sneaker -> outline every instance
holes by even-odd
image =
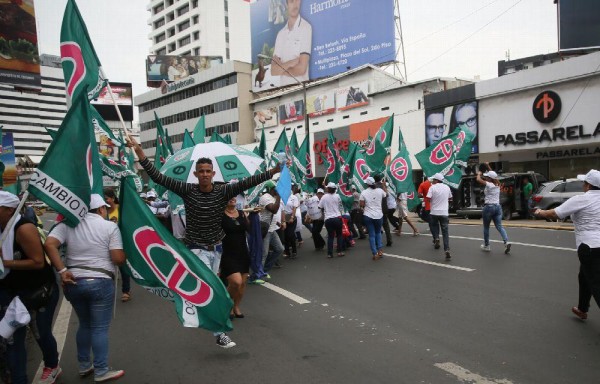
[[[451,258],[450,252],[451,251],[447,250],[445,252],[445,260],[450,260]]]
[[[482,244],[480,247],[482,251],[489,252],[491,251],[490,245],[488,245]]]
[[[327,258],[331,258],[329,259],[333,258],[333,255],[332,254],[328,254],[327,257]]]
[[[83,378],[94,372],[94,367],[93,365],[88,368],[83,370],[79,370],[79,376]]]
[[[509,254],[511,249],[511,245],[510,243],[506,243],[505,245],[505,249],[504,253],[507,254]]]
[[[58,366],[54,368],[46,367],[43,368],[42,376],[38,382],[38,384],[54,384],[55,382],[61,374],[62,373],[62,369]]]
[[[104,382],[112,380],[115,380],[123,376],[124,376],[125,372],[124,370],[109,370],[104,374],[100,376],[95,376],[94,381],[97,382]]]
[[[434,242],[434,249],[439,249],[440,247],[440,241],[439,239],[435,239]]]
[[[572,307],[572,311],[578,318],[582,320],[586,320],[588,316],[587,317],[587,312],[585,312],[581,311],[578,307]]]
[[[261,279],[256,279],[248,281],[249,284],[256,284],[261,285],[265,283],[265,281]]]
[[[231,348],[236,346],[236,343],[232,341],[230,337],[224,333],[219,334],[221,335],[216,336],[216,342],[217,346],[221,347],[226,349]]]
[[[277,261],[276,261],[273,267],[278,269],[283,267],[282,266],[278,261]]]
[[[266,281],[272,280],[271,279],[271,278],[270,274],[267,273],[264,277],[263,275],[263,280]]]

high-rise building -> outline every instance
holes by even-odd
[[[224,61],[231,60],[250,62],[250,15],[248,2],[240,0],[150,0],[147,6],[150,16],[148,22],[152,30],[148,36],[152,42],[150,53],[156,55],[183,55],[206,56],[221,56]]]
[[[3,132],[13,134],[15,154],[18,161],[25,161],[37,165],[50,144],[52,140],[46,132],[45,127],[52,129],[58,129],[67,111],[66,96],[63,71],[61,65],[61,58],[57,56],[40,54],[42,89],[38,92],[28,92],[17,89],[11,85],[0,84],[0,123],[3,127]]]

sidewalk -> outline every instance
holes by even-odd
[[[501,224],[505,227],[526,228],[557,230],[574,231],[574,226],[572,222],[547,222],[544,220],[533,220],[518,219],[514,220],[503,220]],[[456,216],[450,215],[450,224],[471,225],[482,225],[482,219],[468,219],[460,218]],[[410,217],[418,222],[422,221],[412,212]]]

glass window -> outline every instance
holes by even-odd
[[[180,16],[188,12],[189,12],[189,4],[186,4],[186,5],[178,9],[177,12],[178,16]]]
[[[565,184],[567,183],[561,183],[559,184],[553,188],[551,192],[555,192],[560,193],[565,191]]]
[[[565,190],[565,192],[583,192],[583,181],[577,180],[578,181],[573,181],[566,183]]]
[[[180,31],[182,31],[190,27],[190,20],[188,20],[178,25],[179,32]]]

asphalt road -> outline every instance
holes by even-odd
[[[578,264],[572,232],[519,228],[507,228],[513,247],[512,255],[504,255],[501,242],[493,242],[491,254],[480,252],[482,230],[480,226],[450,225],[452,262],[445,262],[442,250],[434,250],[425,224],[418,224],[424,235],[395,237],[393,246],[385,248],[386,257],[372,262],[367,240],[362,240],[342,258],[327,259],[324,252],[315,252],[308,234],[296,260],[283,260],[283,268],[272,272],[272,286],[249,286],[241,308],[247,317],[234,320],[234,331],[229,333],[238,346],[227,351],[217,347],[211,333],[198,329],[183,328],[178,322],[172,304],[134,286],[132,301],[118,304],[111,329],[110,365],[127,371],[121,383],[400,383],[596,383],[600,377],[600,310],[593,304],[589,320],[583,322],[571,315],[570,308],[577,303],[577,278]],[[91,378],[82,381],[77,375],[75,336],[77,319],[74,312],[69,320],[61,363],[64,373],[59,383],[93,382]],[[33,378],[39,360],[33,346],[29,366]],[[310,302],[301,305],[286,291]],[[492,228],[492,240],[500,240],[499,235]]]

